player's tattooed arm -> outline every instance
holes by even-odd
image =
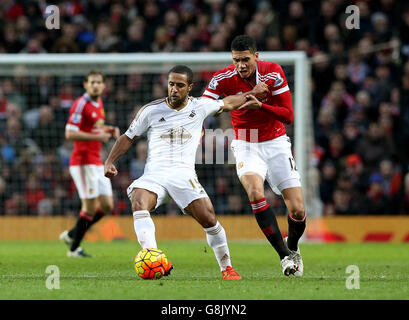
[[[127,135],[123,134],[117,140],[111,150],[104,164],[104,175],[109,178],[112,178],[116,176],[118,172],[115,165],[114,164],[115,161],[120,157],[130,148],[133,143],[138,137],[136,137],[132,139],[130,139]]]

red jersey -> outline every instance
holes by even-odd
[[[257,129],[257,141],[260,142],[270,140],[286,134],[283,122],[278,120],[276,116],[266,109],[261,108],[259,109],[249,109],[235,110],[231,111],[231,117],[236,139],[250,141],[254,142],[252,130]],[[233,64],[215,73],[205,90],[202,96],[214,99],[218,99],[220,95],[228,96],[251,91],[253,86],[245,79],[241,78]],[[265,82],[269,87],[269,91],[265,99],[261,101],[264,105],[268,105],[272,106],[277,104],[277,96],[289,90],[285,75],[280,65],[272,62],[264,61],[257,61],[256,76],[256,83]],[[289,106],[290,110],[286,110],[291,115],[293,114],[292,106],[290,101]],[[292,122],[292,116],[290,116],[288,122]]]
[[[66,125],[66,129],[77,131],[82,131],[90,133],[96,133],[101,130],[105,120],[105,114],[102,101],[100,98],[98,102],[92,100],[86,92],[84,95],[77,99],[75,101],[70,110],[68,121]],[[91,140],[87,141],[74,141],[74,148],[70,160],[70,165],[85,165],[90,164],[99,165],[103,164],[100,153],[102,142],[95,140]]]

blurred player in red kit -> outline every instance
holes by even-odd
[[[255,217],[260,228],[279,255],[284,274],[288,276],[292,274],[298,277],[303,275],[303,262],[298,246],[298,242],[306,227],[306,216],[300,178],[292,155],[290,138],[286,134],[284,124],[291,124],[294,118],[290,92],[285,75],[280,65],[272,62],[259,60],[255,41],[247,35],[240,35],[233,40],[231,46],[233,64],[216,72],[204,91],[203,96],[215,99],[224,96],[233,95],[250,91],[256,84],[263,83],[268,87],[268,95],[260,101],[250,94],[250,100],[238,109],[231,112],[232,123],[236,138],[232,142],[231,147],[236,159],[236,170],[241,183],[247,192]],[[280,232],[275,215],[266,201],[264,190],[264,184],[265,178],[276,194],[281,194],[288,209],[288,238],[283,239]]]
[[[69,247],[67,254],[68,257],[91,257],[79,246],[87,230],[105,215],[112,212],[113,208],[113,201],[112,188],[110,180],[104,176],[104,169],[101,157],[101,146],[112,137],[116,139],[120,136],[120,132],[118,127],[109,126],[104,124],[105,118],[105,114],[102,101],[101,96],[105,88],[104,75],[99,71],[93,70],[88,73],[83,84],[86,91],[83,95],[76,100],[71,108],[65,130],[65,135],[67,139],[74,141],[74,148],[70,159],[69,168],[81,200],[81,210],[75,226],[70,230],[63,231],[60,236],[60,240],[64,241]]]

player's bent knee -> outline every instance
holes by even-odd
[[[261,188],[257,187],[251,188],[250,189],[249,187],[248,194],[250,201],[256,201],[264,198],[264,190]]]
[[[303,206],[302,207],[296,208],[292,210],[289,212],[290,218],[294,219],[292,220],[300,221],[304,220],[306,212],[305,211],[305,210]]]
[[[202,220],[202,222],[201,224],[203,228],[210,228],[216,225],[217,223],[217,219],[214,213],[209,213],[208,215],[207,213],[206,219]]]
[[[98,203],[97,198],[93,199],[86,199],[82,200],[82,203],[81,210],[86,212],[87,214],[92,216],[95,215],[96,212],[98,208]]]
[[[150,211],[154,208],[156,204],[157,198],[156,194],[153,193],[142,189],[133,189],[132,193],[130,198],[132,207],[132,211],[146,210]]]
[[[135,198],[137,199],[133,199],[132,204],[132,211],[148,210],[147,209],[147,205],[146,201],[145,201],[141,198]]]
[[[213,206],[208,198],[201,198],[196,200],[191,203],[185,208],[185,212],[194,217],[199,223],[203,228],[208,228],[212,227],[216,225],[217,221]]]
[[[101,205],[100,210],[101,208],[101,210],[104,214],[108,214],[112,212],[113,210],[113,205],[109,204],[110,205]]]

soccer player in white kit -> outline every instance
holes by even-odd
[[[234,95],[221,100],[214,100],[206,98],[193,98],[188,95],[193,86],[192,80],[193,76],[191,69],[185,66],[176,66],[168,72],[168,97],[156,100],[142,107],[126,132],[115,143],[105,163],[105,176],[112,179],[117,173],[114,162],[129,149],[132,144],[138,137],[147,132],[148,142],[148,156],[143,176],[132,182],[127,191],[132,204],[135,233],[142,248],[157,248],[154,223],[150,215],[150,211],[164,203],[169,197],[173,198],[182,211],[196,219],[205,230],[208,244],[212,247],[221,270],[223,279],[238,280],[242,277],[232,268],[225,230],[217,220],[213,206],[206,192],[199,183],[194,167],[196,151],[200,141],[204,119],[208,116],[235,109],[246,102],[248,94]],[[257,96],[265,96],[267,89],[261,85],[253,89],[251,93]],[[170,270],[165,270],[165,275],[169,274]]]

